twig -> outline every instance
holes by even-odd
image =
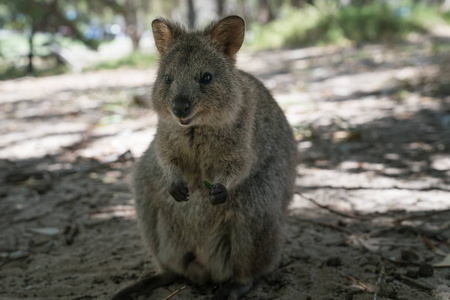
[[[377,300],[377,296],[380,291],[384,280],[385,274],[385,270],[384,265],[381,265],[381,268],[380,273],[378,279],[376,288],[374,292],[374,300]]]
[[[64,233],[66,244],[67,245],[72,245],[76,236],[79,234],[79,229],[77,225],[72,226],[68,225],[65,229],[63,235]]]
[[[282,269],[290,265],[295,261],[293,260],[288,261],[287,263],[283,263],[285,264],[279,266],[279,269]]]
[[[347,218],[358,219],[366,220],[368,219],[360,216],[352,215],[341,212],[340,212],[329,207],[330,206],[323,205],[319,203],[315,200],[311,198],[305,196],[301,193],[297,191],[296,194],[300,195],[303,198],[311,202],[315,205],[328,211],[337,215]]]
[[[378,255],[381,259],[385,260],[394,264],[405,266],[409,266],[413,265],[416,266],[420,266],[420,264],[419,263],[402,261],[398,261],[391,258],[386,257],[381,253],[378,251],[373,249],[369,246],[360,238],[356,236],[357,237],[356,242],[363,248],[367,251],[373,254]]]
[[[369,290],[367,286],[362,282],[360,280],[356,279],[351,276],[346,275],[340,272],[339,273],[340,275],[345,278],[353,282],[363,289],[363,291],[367,291]]]
[[[427,291],[431,291],[432,289],[433,288],[428,285],[424,284],[418,281],[401,274],[397,273],[394,273],[394,278],[410,286],[422,289]]]
[[[84,295],[86,296],[76,297],[78,298],[74,298],[71,300],[89,300],[95,297],[88,295]]]
[[[448,228],[444,228],[439,230],[440,231],[434,231],[421,228],[419,228],[407,225],[397,225],[393,227],[389,227],[378,230],[373,230],[370,234],[370,235],[374,235],[375,234],[379,236],[391,233],[391,231],[396,231],[401,233],[404,232],[409,232],[418,235],[424,235],[434,240],[445,243],[447,240],[446,236],[442,233],[449,229]]]
[[[117,162],[134,161],[134,158],[132,153],[129,149],[123,153],[119,155],[115,155],[111,158],[104,162],[99,162],[96,164],[87,168],[79,170],[71,169],[73,170],[68,170],[64,172],[54,173],[49,173],[51,174],[53,178],[61,178],[66,177],[70,178],[80,176],[84,176],[84,174],[88,174],[92,172],[102,168],[106,168],[110,167],[110,165]]]
[[[331,224],[322,222],[314,222],[315,224],[326,227],[334,229],[351,235],[355,234],[355,233],[347,229],[342,227],[335,224]]]
[[[413,215],[397,218],[393,220],[393,223],[399,225],[397,224],[401,224],[404,221],[409,220],[413,220],[425,218],[445,213],[450,212],[450,209],[444,209],[446,210],[441,210],[428,212],[426,213]]]
[[[395,190],[416,191],[440,191],[449,192],[450,190],[445,188],[436,187],[414,188],[410,188],[395,186],[385,187],[381,188],[377,187],[363,186],[350,187],[342,186],[320,185],[316,185],[318,186],[303,186],[302,189],[307,190],[316,190],[320,189],[322,190],[326,189],[331,190],[344,190],[348,191],[359,190],[374,190],[378,191],[389,190]]]
[[[181,287],[175,291],[165,298],[162,300],[168,300],[172,298],[185,289],[186,289],[187,286],[186,285],[182,287]]]

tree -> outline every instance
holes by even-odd
[[[134,51],[138,50],[140,40],[142,36],[145,26],[145,19],[149,10],[151,0],[124,0],[120,1],[112,0],[99,0],[97,1],[90,1],[89,5],[95,6],[95,9],[99,12],[110,9],[116,14],[120,15],[125,19],[126,32],[132,41]]]
[[[290,5],[293,7],[300,8],[301,6],[301,0],[290,0]]]
[[[196,18],[196,13],[194,4],[194,0],[188,0],[188,24],[190,29],[191,29],[195,28]]]
[[[290,0],[290,5],[293,7],[297,8],[301,8],[302,6],[309,5],[314,5],[314,0]]]
[[[275,19],[275,15],[274,12],[273,12],[268,0],[259,0],[258,15],[258,22],[261,24],[266,24],[271,21]]]
[[[66,26],[70,28],[72,33],[72,37],[81,41],[89,47],[96,49],[98,45],[96,41],[87,39],[79,29],[77,20],[69,20],[66,16],[64,6],[68,1],[46,0],[0,0],[0,5],[4,8],[7,13],[4,17],[5,27],[22,31],[28,35],[29,53],[28,55],[29,59],[27,70],[30,74],[34,70],[33,63],[34,50],[33,43],[35,34],[38,32],[56,33],[60,26]]]
[[[223,16],[224,12],[225,0],[216,0],[217,8],[217,13],[220,17]]]

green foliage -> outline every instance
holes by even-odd
[[[28,73],[26,67],[18,67],[11,65],[0,65],[0,80],[8,80],[22,77],[26,75],[35,77],[39,77],[57,75],[66,73],[70,70],[67,66],[61,65],[56,65],[52,67],[43,69],[35,69],[32,73]]]
[[[99,41],[86,38],[80,28],[86,25],[89,20],[85,18],[78,17],[73,20],[69,20],[66,16],[66,12],[71,6],[71,1],[67,0],[54,1],[44,0],[0,0],[0,15],[4,28],[19,30],[27,34],[39,32],[52,33],[57,32],[60,26],[67,26],[71,28],[72,32],[72,38],[81,41],[87,46],[94,49],[98,48]]]
[[[298,124],[293,126],[294,135],[296,140],[309,140],[314,139],[318,136],[317,135],[315,128],[311,125],[313,124]]]
[[[330,19],[323,19],[318,23],[317,28],[322,29],[318,31],[328,32],[335,28],[339,28],[343,37],[357,44],[366,42],[385,41],[391,41],[401,38],[406,34],[410,32],[417,32],[424,31],[424,27],[418,22],[412,18],[405,16],[401,17],[389,4],[383,2],[381,3],[377,2],[367,6],[359,7],[349,6],[338,11],[336,15],[330,16]]]
[[[126,56],[116,60],[102,62],[90,69],[93,70],[106,69],[117,69],[123,67],[143,68],[147,68],[155,65],[157,61],[157,55],[154,53],[150,54],[146,54],[139,51],[135,51],[130,54]]]
[[[54,42],[62,46],[69,48],[83,44],[79,41],[74,40],[67,37],[54,36],[44,33],[36,33],[33,41],[35,60],[39,61],[35,65],[33,73],[28,73],[26,65],[28,61],[29,46],[27,38],[25,34],[18,32],[8,32],[0,35],[0,80],[12,79],[28,75],[37,77],[61,74],[69,71],[69,67],[58,63],[56,57],[51,52],[47,44]]]
[[[303,41],[297,41],[297,37],[301,36],[308,30],[314,27],[321,18],[320,12],[316,9],[312,7],[309,7],[303,10],[287,9],[283,9],[278,19],[263,26],[262,26],[257,23],[252,23],[250,27],[252,31],[253,35],[252,41],[250,42],[250,46],[255,49],[274,49],[282,47],[291,47],[292,38],[296,39],[295,43],[303,44]]]
[[[450,24],[450,11],[448,11],[443,14],[443,18],[446,22]]]
[[[436,8],[422,4],[416,4],[407,2],[394,6],[386,2],[377,1],[361,6],[350,5],[346,6],[339,6],[337,2],[317,0],[315,6],[309,6],[297,11],[287,6],[281,13],[281,17],[263,27],[252,23],[252,29],[254,33],[254,38],[250,46],[256,49],[288,48],[317,45],[346,43],[350,42],[357,45],[368,42],[390,42],[404,38],[410,32],[426,32],[426,28],[438,20],[442,20],[443,16]]]
[[[212,185],[209,181],[205,179],[206,180],[203,180],[204,185],[210,190],[212,189]]]

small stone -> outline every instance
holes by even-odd
[[[419,257],[414,251],[410,250],[402,250],[401,253],[401,258],[403,261],[410,262],[415,262],[419,260]]]
[[[434,271],[433,267],[429,264],[424,263],[422,264],[421,264],[418,271],[418,275],[421,277],[429,277],[433,276]]]
[[[405,275],[408,277],[415,279],[419,278],[418,277],[418,271],[410,270],[408,270]]]
[[[9,255],[9,259],[16,259],[23,258],[28,256],[28,253],[24,251],[20,250],[16,250],[18,251],[11,252]]]
[[[342,264],[342,262],[340,258],[338,257],[331,257],[327,259],[326,264],[327,266],[336,267],[341,266]]]
[[[60,233],[60,231],[58,228],[49,227],[45,228],[31,228],[27,230],[33,233],[40,234],[48,236],[52,236],[56,235]]]

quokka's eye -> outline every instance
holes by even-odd
[[[212,77],[211,73],[207,72],[203,74],[200,80],[200,83],[203,84],[207,84],[211,82],[212,81]]]
[[[172,80],[168,74],[165,74],[164,77],[164,82],[167,84],[171,84],[172,82]]]

